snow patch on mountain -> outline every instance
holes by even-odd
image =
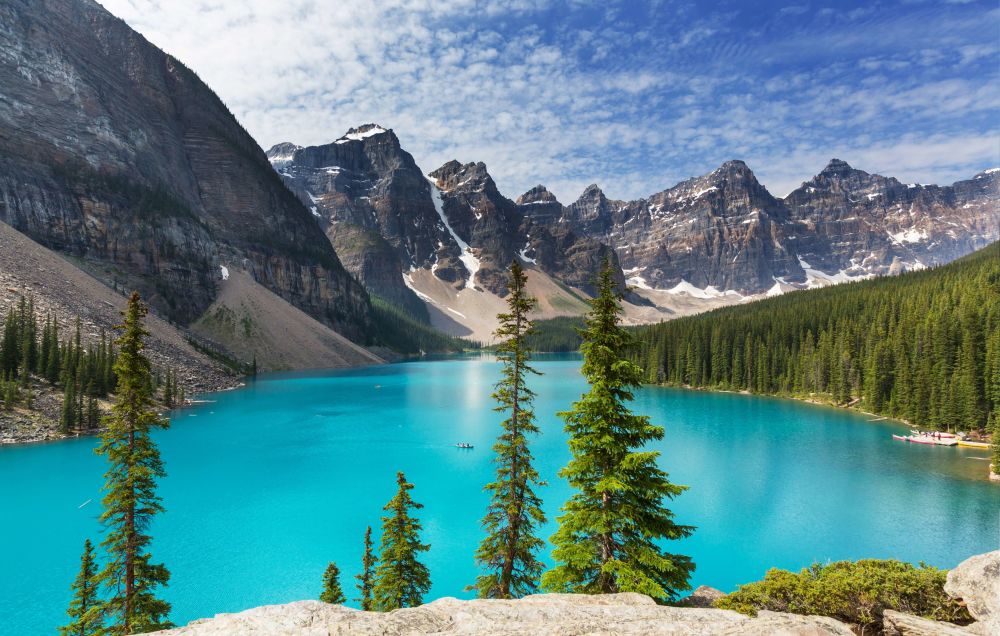
[[[873,275],[868,273],[855,275],[849,274],[843,269],[834,274],[828,274],[820,270],[815,269],[799,255],[797,258],[800,266],[805,272],[807,276],[806,288],[810,289],[871,278]]]
[[[480,261],[472,252],[470,246],[462,240],[451,226],[449,221],[446,216],[443,207],[443,201],[440,190],[435,181],[431,178],[427,178],[430,186],[433,204],[445,228],[459,247],[461,251],[460,259],[468,272],[469,276],[465,284],[466,287],[473,290],[477,289],[475,283],[475,276],[480,267]]]
[[[356,130],[349,132],[339,139],[334,142],[337,144],[342,144],[351,141],[359,141],[372,136],[388,132],[388,130],[376,125],[368,127],[362,127]]]
[[[918,230],[915,228],[910,228],[900,232],[889,235],[897,244],[910,243],[918,243],[928,239],[928,233],[924,230]]]

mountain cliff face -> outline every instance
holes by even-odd
[[[7,0],[0,7],[0,219],[43,244],[74,257],[109,282],[139,289],[155,307],[176,322],[191,323],[212,303],[227,267],[246,269],[257,282],[323,322],[354,338],[365,338],[370,310],[365,290],[343,269],[330,243],[307,209],[283,186],[261,150],[211,90],[177,60],[163,53],[92,0]]]
[[[608,199],[596,185],[589,186],[576,202],[559,210],[551,199],[538,198],[539,187],[524,196],[533,200],[538,222],[549,227],[564,225],[615,248],[631,284],[643,289],[738,299],[766,292],[774,293],[877,275],[892,274],[947,262],[1000,238],[1000,171],[992,170],[947,187],[902,184],[895,179],[869,174],[834,159],[821,173],[782,200],[774,197],[757,181],[751,170],[742,161],[730,161],[706,176],[690,179],[645,199],[626,202]]]
[[[604,254],[615,260],[614,254],[595,240],[575,233],[567,227],[545,227],[526,217],[524,206],[503,196],[483,163],[448,162],[425,177],[392,131],[372,123],[354,129],[330,144],[304,148],[288,142],[273,146],[266,154],[285,183],[308,206],[323,227],[347,268],[372,292],[418,312],[422,304],[413,290],[414,271],[426,270],[457,293],[467,289],[505,296],[508,267],[516,257],[571,286],[587,290]]]
[[[886,274],[945,263],[982,247],[1000,236],[1000,173],[991,171],[946,187],[901,183],[897,180],[851,168],[846,162],[834,158],[821,173],[786,197],[784,201],[789,210],[788,242],[801,261],[825,272],[844,272],[848,274]]]

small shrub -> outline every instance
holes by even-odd
[[[943,592],[947,572],[922,564],[918,567],[895,560],[861,560],[856,562],[842,561],[825,565],[815,564],[797,573],[776,569],[769,570],[762,581],[746,584],[715,603],[717,607],[755,616],[759,610],[765,610],[831,617],[860,627],[862,633],[874,633],[882,628],[883,610],[891,609],[936,620],[966,624],[972,620],[965,608]]]

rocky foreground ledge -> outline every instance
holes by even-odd
[[[378,636],[401,635],[512,636],[517,635],[556,636],[605,634],[635,636],[714,635],[854,636],[849,626],[831,618],[762,611],[756,618],[721,609],[665,607],[640,594],[584,595],[552,594],[530,596],[516,601],[440,599],[422,606],[385,613],[365,612],[314,600],[260,607],[234,614],[221,614],[211,619],[201,619],[181,628],[158,633],[164,636],[207,636],[230,635],[265,636]],[[901,636],[948,634],[1000,635],[1000,550],[968,559],[948,574],[947,593],[963,600],[978,623],[965,627],[936,622],[896,612],[886,612],[886,633]]]

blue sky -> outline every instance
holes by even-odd
[[[948,183],[1000,164],[1000,11],[997,1],[717,2],[546,0],[245,0],[103,0],[107,8],[195,70],[217,92],[264,148],[282,140],[313,145],[332,141],[354,125],[373,121],[392,128],[426,173],[450,159],[486,162],[502,192],[513,198],[538,182],[547,185],[565,204],[573,201],[587,184],[597,182],[610,197],[628,199],[652,194],[688,177],[709,172],[728,159],[743,158],[772,192],[780,197],[819,171],[831,157],[908,182]]]

